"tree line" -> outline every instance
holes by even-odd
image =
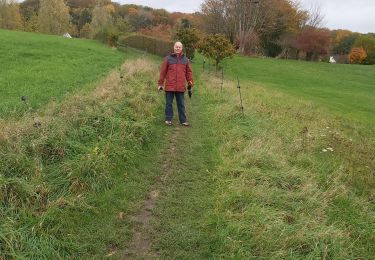
[[[328,59],[329,55],[335,55],[339,61],[363,64],[375,64],[375,34],[364,35],[346,30],[330,30],[321,26],[323,18],[318,8],[311,10],[304,10],[297,1],[287,0],[205,0],[201,7],[201,11],[191,14],[175,12],[171,13],[163,9],[155,9],[143,6],[128,4],[121,5],[110,0],[28,0],[18,3],[14,0],[0,0],[0,28],[60,35],[68,31],[73,37],[97,39],[114,46],[120,37],[134,33],[138,33],[170,41],[176,39],[183,41],[192,57],[199,39],[206,39],[210,35],[220,35],[228,39],[238,53],[245,55],[267,56],[290,59],[321,60]]]

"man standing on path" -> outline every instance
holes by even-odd
[[[160,75],[158,83],[158,90],[160,91],[165,90],[166,101],[165,112],[165,122],[168,126],[172,124],[173,112],[173,101],[174,97],[176,97],[179,119],[180,123],[184,126],[189,126],[186,116],[185,111],[184,96],[186,89],[186,80],[188,83],[189,87],[193,88],[193,83],[192,70],[191,65],[189,60],[183,53],[183,46],[181,42],[176,42],[174,45],[174,52],[166,57],[161,67]]]

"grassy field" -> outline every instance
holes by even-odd
[[[76,259],[101,258],[116,248],[124,245],[131,235],[131,219],[122,219],[121,215],[129,216],[136,207],[137,200],[141,200],[154,180],[156,173],[152,159],[145,162],[144,158],[151,158],[163,141],[161,137],[162,129],[155,115],[157,113],[161,114],[161,102],[156,102],[161,96],[147,88],[149,80],[153,80],[150,72],[155,70],[155,66],[148,61],[136,60],[131,63],[126,63],[119,72],[117,68],[91,92],[77,92],[73,95],[68,95],[59,103],[53,102],[47,106],[39,109],[37,113],[27,113],[20,119],[1,122],[0,147],[0,214],[2,221],[0,225],[0,258],[11,259],[49,259],[53,258]],[[39,125],[35,126],[36,119]]]
[[[105,77],[94,75],[70,92],[66,89],[59,100],[45,98],[36,109],[25,111],[16,118],[5,118],[0,123],[0,259],[52,259],[122,259],[131,245],[137,230],[147,232],[151,245],[144,254],[161,259],[371,259],[375,254],[375,144],[371,100],[373,91],[368,79],[373,77],[373,67],[353,67],[353,75],[346,66],[288,61],[236,58],[225,62],[226,78],[223,91],[219,90],[222,80],[213,73],[202,73],[202,64],[199,55],[194,64],[196,86],[192,99],[186,101],[191,128],[183,128],[174,120],[173,127],[163,127],[163,96],[154,89],[161,58],[143,55],[131,49],[116,55],[130,57],[120,68],[116,62]],[[158,195],[154,205],[148,209],[152,217],[146,229],[136,218],[148,200],[151,191]],[[345,92],[341,92],[332,78],[332,73],[358,84],[355,90],[348,84],[344,85]],[[236,80],[238,72],[245,110],[242,116]],[[362,101],[358,110],[343,93],[349,93]],[[347,103],[340,108],[337,98],[328,99],[327,92]],[[93,42],[81,41],[82,46]],[[325,95],[318,94],[323,87]],[[326,73],[332,67],[335,72]]]
[[[282,60],[236,57],[232,60],[226,60],[224,63],[225,74],[229,76],[232,80],[236,80],[237,76],[246,83],[250,82],[263,84],[278,90],[312,101],[329,109],[333,112],[339,115],[343,115],[347,118],[370,123],[374,126],[375,118],[375,78],[375,66],[346,65],[340,64],[318,63],[290,60]],[[242,87],[251,88],[251,85],[246,85]]]
[[[123,246],[130,239],[131,221],[118,216],[130,215],[153,182],[156,174],[152,160],[145,164],[144,158],[152,157],[162,142],[162,129],[156,114],[161,114],[161,103],[159,93],[149,91],[148,87],[157,70],[153,62],[139,59],[142,53],[135,51],[121,53],[94,42],[75,39],[71,41],[59,37],[1,31],[1,48],[9,46],[13,51],[2,52],[1,59],[10,62],[10,66],[3,67],[1,80],[13,77],[19,84],[1,86],[1,91],[10,91],[16,94],[4,96],[2,92],[0,130],[0,259],[50,259],[54,258],[75,259],[101,258],[115,248]],[[23,87],[27,85],[29,101],[33,104],[31,92],[36,96],[33,109],[22,110],[16,107]],[[50,83],[65,86],[47,91]],[[34,54],[34,58],[18,56],[25,52]],[[79,64],[80,70],[71,68],[72,64]],[[34,69],[41,71],[41,75],[35,75]],[[120,66],[126,58],[130,61]],[[65,79],[72,72],[73,77]]]
[[[341,110],[330,110],[335,107],[334,101],[325,105],[313,95],[305,95],[275,87],[268,78],[262,81],[259,77],[246,76],[245,70],[250,67],[250,63],[261,62],[243,58],[243,67],[241,71],[242,94],[246,115],[241,114],[237,82],[229,80],[224,82],[224,91],[220,90],[221,80],[213,73],[199,75],[194,99],[191,103],[192,128],[180,137],[181,146],[176,153],[185,155],[170,166],[174,172],[155,211],[157,217],[154,226],[154,249],[164,259],[204,259],[208,258],[239,259],[372,259],[375,254],[375,183],[374,170],[375,140],[372,129],[363,132],[364,127],[372,123],[370,115],[365,122],[359,122],[360,116],[366,114],[353,112],[349,115]],[[284,61],[268,60],[276,73],[283,69]],[[362,79],[372,76],[372,68],[365,66]],[[314,63],[311,68],[325,70],[326,64]],[[195,64],[196,75],[203,69],[198,58]],[[227,78],[236,78],[236,73],[227,70]],[[344,74],[348,69],[344,65],[338,72]],[[231,60],[225,66],[230,67],[238,60]],[[308,70],[310,63],[301,63]],[[289,70],[289,76],[293,77],[294,71]],[[285,88],[294,88],[285,82]]]
[[[13,32],[4,30],[0,30],[0,62],[1,66],[0,75],[0,94],[1,98],[0,109],[0,117],[21,114],[26,110],[38,108],[46,104],[52,99],[61,100],[65,94],[75,90],[88,89],[92,89],[96,81],[107,74],[113,67],[119,67],[122,62],[128,55],[109,48],[97,42],[88,40],[67,39],[60,37],[20,32]],[[21,96],[26,96],[28,99],[28,104],[21,103]]]

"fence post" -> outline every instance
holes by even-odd
[[[221,77],[222,75],[221,87],[221,91],[223,91],[224,77],[224,68],[222,68],[222,72],[221,75],[222,73]]]
[[[243,103],[242,99],[241,90],[239,79],[239,78],[237,75],[238,85],[237,87],[239,92],[241,104],[241,108],[243,117],[244,117],[244,110]]]

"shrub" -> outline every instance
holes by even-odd
[[[218,65],[222,60],[235,54],[235,48],[225,36],[220,34],[213,34],[215,35],[210,35],[203,38],[199,45],[199,47],[198,51],[205,56],[213,60],[215,64],[216,70],[218,69]]]
[[[102,41],[102,42],[110,45],[111,46],[115,46],[117,43],[119,36],[119,32],[117,28],[111,23],[107,23],[98,30],[94,36],[94,40],[95,39]]]
[[[363,64],[367,57],[367,55],[366,51],[362,48],[353,48],[351,51],[351,52],[348,57],[349,63],[352,64]]]

